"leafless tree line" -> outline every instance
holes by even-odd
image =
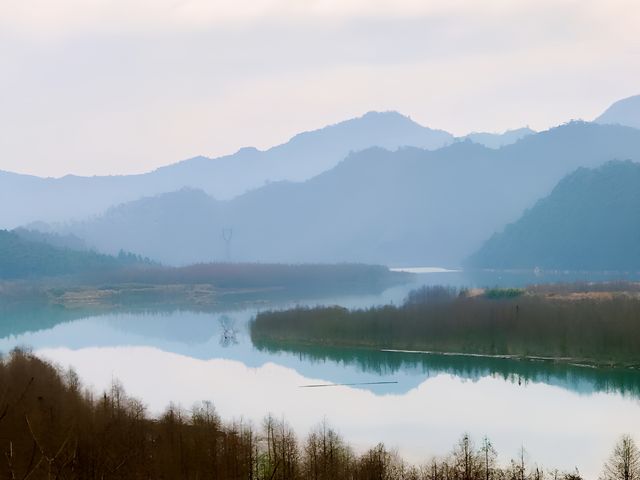
[[[108,391],[98,396],[83,390],[76,374],[62,371],[24,351],[17,349],[0,362],[0,478],[13,480],[44,479],[154,479],[339,480],[578,480],[579,472],[564,473],[544,469],[529,463],[524,448],[509,465],[498,465],[496,452],[489,439],[485,437],[477,447],[468,435],[463,435],[450,454],[419,466],[411,465],[380,444],[359,455],[324,420],[301,441],[285,420],[267,416],[259,429],[244,421],[224,423],[210,403],[204,402],[187,411],[172,405],[158,418],[149,417],[142,403],[127,396],[117,383]],[[640,453],[630,436],[621,439],[603,470],[602,480],[635,480],[640,478]]]

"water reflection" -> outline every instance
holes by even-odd
[[[197,305],[190,306],[165,304],[152,306],[140,305],[129,305],[106,309],[92,307],[70,308],[48,303],[45,298],[27,302],[7,302],[0,297],[0,338],[8,338],[52,328],[59,324],[94,317],[104,317],[110,319],[120,317],[128,321],[134,318],[146,318],[150,316],[175,319],[174,314],[190,313],[198,313],[214,315],[222,313],[239,314],[245,321],[258,311],[269,309],[284,309],[300,305],[314,306],[318,305],[337,304],[350,308],[359,308],[390,303],[401,303],[409,291],[424,284],[423,276],[415,276],[414,281],[381,290],[362,291],[358,289],[341,293],[314,292],[301,290],[293,294],[280,291],[225,295],[218,304],[204,308]],[[172,329],[172,334],[185,335],[200,339],[200,334],[182,329],[179,321]],[[155,329],[150,329],[144,324],[145,334],[155,335]],[[127,329],[135,329],[136,325],[127,325]]]
[[[299,386],[327,382],[327,378],[306,376],[291,368],[270,361],[258,367],[249,367],[241,361],[219,359],[203,360],[147,347],[103,347],[74,350],[63,348],[39,350],[39,354],[63,366],[75,366],[81,378],[89,379],[95,389],[105,389],[115,377],[120,380],[129,393],[144,400],[151,412],[161,412],[172,400],[189,409],[196,401],[212,400],[223,417],[248,419],[256,423],[268,412],[285,417],[302,436],[325,416],[357,448],[364,449],[379,441],[396,448],[411,461],[419,462],[434,454],[445,454],[463,431],[479,438],[485,434],[490,436],[506,462],[521,444],[525,445],[532,458],[543,464],[569,469],[579,466],[581,472],[594,479],[616,438],[622,432],[637,432],[640,428],[640,408],[637,401],[623,396],[598,393],[586,396],[547,384],[531,382],[514,388],[513,384],[492,376],[469,381],[455,375],[439,374],[423,379],[406,392],[377,394],[365,389],[342,386],[308,389]]]
[[[222,315],[219,319],[221,329],[220,338],[219,342],[222,347],[228,347],[239,344],[238,337],[239,333],[235,322],[232,318],[227,315]]]
[[[556,386],[583,394],[589,394],[598,392],[615,393],[640,399],[640,371],[628,369],[600,369],[557,362],[491,358],[484,357],[379,351],[374,350],[300,346],[284,346],[273,343],[261,342],[254,345],[257,349],[273,353],[286,352],[296,355],[303,361],[322,364],[329,361],[341,365],[355,366],[363,372],[391,378],[401,371],[405,375],[410,372],[419,377],[428,377],[445,374],[475,381],[485,377],[498,378],[519,386],[534,382]]]
[[[401,304],[411,290],[424,285],[444,285],[473,288],[478,287],[508,286],[521,287],[532,284],[583,281],[610,281],[625,280],[640,281],[640,272],[621,273],[565,272],[499,271],[474,271],[450,270],[427,267],[408,268],[408,270],[431,271],[431,273],[415,275],[410,282],[385,289],[362,290],[357,288],[352,291],[342,292],[311,291],[300,288],[296,292],[280,291],[237,293],[222,296],[219,303],[213,307],[197,308],[197,305],[188,306],[187,310],[213,314],[223,312],[252,312],[267,309],[281,309],[299,305],[339,305],[349,308],[358,308],[386,304]],[[116,313],[124,315],[133,313],[139,316],[152,315],[165,315],[186,310],[185,306],[168,304],[144,306],[133,304],[110,309],[84,308],[67,309],[63,307],[46,303],[46,299],[40,298],[38,300],[25,303],[6,303],[0,298],[0,339],[50,328],[61,323],[97,316],[112,316]]]
[[[424,379],[444,373],[474,381],[484,377],[494,377],[519,385],[534,382],[557,386],[582,394],[601,392],[614,393],[640,398],[640,371],[625,369],[594,369],[565,364],[458,356],[429,355],[341,348],[307,347],[288,347],[266,343],[252,344],[246,323],[256,313],[256,309],[217,313],[190,312],[107,314],[59,324],[54,327],[0,339],[0,351],[7,351],[16,346],[29,346],[35,349],[128,346],[147,346],[204,360],[219,358],[241,361],[248,366],[256,367],[271,362],[292,368],[306,376],[323,379],[332,383],[360,383],[397,380],[397,384],[361,386],[375,393],[403,393],[421,383]]]
[[[353,444],[363,449],[383,440],[413,461],[421,461],[429,455],[445,453],[465,430],[478,437],[488,434],[502,453],[510,456],[524,442],[533,458],[544,464],[570,469],[577,465],[586,476],[596,478],[604,458],[620,433],[640,431],[640,372],[628,370],[600,370],[560,364],[484,358],[429,355],[336,348],[284,347],[278,344],[252,344],[247,324],[259,310],[304,305],[338,304],[351,308],[402,302],[410,289],[425,284],[447,284],[459,286],[518,285],[531,284],[532,276],[495,276],[454,271],[420,276],[417,282],[377,292],[291,298],[244,298],[239,301],[225,303],[207,311],[185,311],[168,307],[161,310],[84,311],[34,305],[22,307],[0,305],[0,353],[20,345],[31,346],[37,353],[64,366],[73,366],[86,384],[103,390],[117,377],[131,394],[142,399],[152,412],[160,412],[173,400],[187,407],[200,400],[212,400],[225,418],[244,416],[257,422],[268,412],[285,416],[302,435],[325,416]],[[299,386],[320,383],[344,384],[381,382],[395,383],[308,389]]]

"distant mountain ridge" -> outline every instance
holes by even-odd
[[[61,233],[75,235],[101,251],[114,252],[122,248],[170,264],[226,260],[226,246],[222,234],[223,229],[231,229],[230,251],[232,261],[293,262],[339,262],[346,261],[395,265],[433,265],[456,267],[494,233],[519,217],[524,210],[549,193],[561,178],[581,166],[594,167],[616,158],[640,160],[640,130],[621,126],[574,122],[523,139],[499,149],[490,149],[469,141],[456,142],[442,149],[431,151],[414,148],[404,148],[392,152],[377,147],[352,154],[334,168],[304,182],[275,182],[228,201],[215,200],[202,191],[188,189],[123,204],[96,218],[54,228]]]
[[[213,159],[198,157],[140,175],[108,177],[45,179],[0,172],[0,202],[11,207],[0,210],[0,225],[29,224],[30,220],[46,220],[50,226],[31,224],[31,228],[72,236],[63,237],[112,254],[124,248],[172,265],[228,259],[229,250],[233,260],[279,262],[329,262],[354,261],[403,265],[435,265],[456,267],[494,233],[515,220],[536,201],[549,193],[561,178],[579,167],[595,167],[614,159],[640,159],[640,129],[621,125],[603,113],[604,123],[573,122],[538,133],[526,128],[498,134],[474,133],[458,139],[440,130],[428,129],[395,112],[371,112],[358,118],[294,136],[289,142],[264,151],[247,147],[230,156]],[[608,111],[636,111],[633,97],[614,104]],[[233,239],[223,240],[221,231],[233,231]]]
[[[57,179],[43,178],[0,171],[0,203],[13,205],[11,209],[0,209],[0,228],[12,228],[39,220],[51,222],[82,218],[101,213],[111,206],[143,197],[178,190],[184,187],[198,188],[219,199],[229,199],[272,181],[303,181],[335,166],[351,152],[377,146],[393,150],[403,146],[413,146],[435,150],[452,142],[454,137],[449,133],[424,127],[396,112],[370,112],[365,115],[316,130],[296,135],[288,142],[263,151],[252,148],[243,148],[234,154],[215,158],[197,157],[160,168],[146,174],[115,176],[82,177],[70,175]]]
[[[640,164],[627,161],[614,161],[595,169],[580,168],[560,181],[549,196],[539,201],[519,219],[492,237],[474,254],[469,258],[468,264],[475,268],[528,269],[535,268],[604,271],[636,271],[640,269]]]
[[[605,112],[595,119],[595,123],[608,124],[615,124],[627,126],[640,129],[640,95],[636,95],[618,101],[611,105]]]
[[[185,187],[199,189],[220,200],[227,200],[271,182],[286,181],[304,181],[334,167],[350,153],[377,146],[389,150],[410,146],[430,150],[438,149],[460,140],[445,131],[427,128],[394,111],[374,112],[319,129],[298,134],[285,143],[263,151],[251,147],[243,148],[234,154],[213,158],[200,156],[162,167],[148,173],[132,175],[84,177],[71,175],[60,178],[43,178],[0,171],[0,202],[10,202],[13,208],[0,210],[0,228],[13,228],[36,221],[56,222],[81,219],[102,213],[111,206],[149,196],[175,191]],[[520,129],[501,134],[475,133],[463,138],[495,148],[514,142],[533,131]]]
[[[473,132],[461,138],[463,139],[467,139],[485,146],[487,147],[496,149],[514,143],[519,140],[537,132],[528,127],[524,127],[519,129],[509,130],[502,133]]]

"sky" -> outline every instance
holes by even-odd
[[[43,176],[123,174],[143,172],[196,155],[219,156],[249,145],[263,149],[287,141],[292,135],[376,110],[397,110],[423,125],[461,135],[474,131],[502,131],[527,125],[539,131],[576,118],[591,120],[618,99],[640,93],[640,3],[635,0],[93,0],[0,0],[0,169]]]

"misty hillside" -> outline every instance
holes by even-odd
[[[502,133],[473,132],[461,138],[467,139],[485,146],[487,147],[496,149],[513,143],[525,137],[536,133],[535,131],[527,127],[518,129],[508,130]]]
[[[111,206],[149,196],[178,190],[186,187],[199,189],[220,200],[230,199],[247,191],[275,181],[303,181],[334,167],[350,153],[376,146],[391,150],[409,146],[432,150],[448,145],[456,139],[449,133],[424,127],[396,112],[370,112],[362,116],[320,129],[296,135],[287,143],[262,151],[252,148],[243,148],[234,154],[212,159],[201,156],[179,162],[144,174],[133,175],[84,177],[70,175],[57,179],[43,178],[0,171],[0,202],[12,202],[12,208],[0,210],[0,228],[13,228],[36,221],[65,221],[102,213]],[[463,138],[494,148],[512,143],[533,132],[527,128],[498,133],[475,133]]]
[[[605,124],[615,124],[628,126],[636,128],[640,128],[640,94],[617,101],[613,104],[602,114],[594,122]]]
[[[120,253],[117,257],[89,251],[81,251],[58,247],[45,243],[26,239],[17,233],[4,230],[0,230],[0,279],[15,279],[83,273],[126,266],[139,263],[148,263],[132,254]]]
[[[302,181],[333,167],[351,152],[377,146],[393,150],[406,145],[435,150],[451,142],[454,137],[443,131],[426,128],[395,112],[370,112],[361,117],[349,120],[317,130],[296,135],[287,143],[262,151],[252,148],[245,148],[232,155],[216,158],[196,157],[141,175],[82,177],[70,175],[57,179],[43,178],[0,171],[0,202],[13,207],[0,210],[0,228],[11,228],[35,221],[59,221],[82,218],[102,212],[113,205],[151,195],[178,190],[184,187],[198,188],[219,199],[228,199],[269,182],[283,180]]]
[[[81,251],[84,250],[89,250],[85,241],[76,236],[71,234],[67,235],[61,235],[46,231],[47,225],[43,223],[36,223],[33,224],[31,229],[20,227],[12,230],[12,233],[16,234],[25,240],[38,243],[44,243],[55,247]]]
[[[495,232],[517,219],[524,210],[549,193],[561,178],[581,166],[594,167],[613,159],[640,159],[640,130],[618,126],[573,122],[523,139],[496,151],[471,142],[457,142],[436,152],[407,147],[394,152],[376,148],[352,154],[332,170],[301,183],[281,182],[270,184],[229,201],[216,201],[201,191],[185,190],[148,198],[114,207],[102,216],[56,228],[60,233],[74,234],[99,250],[113,253],[123,248],[169,264],[181,264],[228,259],[222,231],[231,228],[230,259],[234,261],[287,262],[329,262],[352,261],[393,265],[422,265],[457,266]]]
[[[476,253],[468,260],[471,266],[483,268],[535,268],[581,270],[608,270],[627,271],[640,269],[640,163],[615,161],[595,169],[580,168],[562,180],[549,196],[539,201],[516,222],[507,226],[504,231],[495,235]]]

